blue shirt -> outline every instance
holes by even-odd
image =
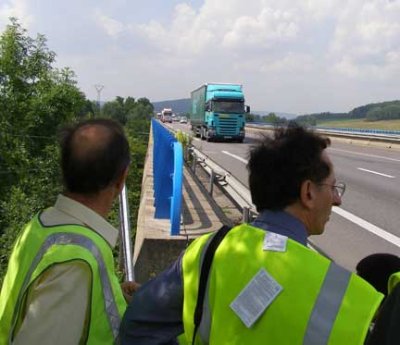
[[[154,345],[159,344],[167,345],[178,344],[175,338],[179,335],[183,333],[183,323],[182,319],[183,301],[182,254],[171,266],[155,278],[146,283],[136,292],[132,301],[127,308],[121,324],[120,337],[122,345]],[[266,210],[260,213],[252,225],[256,227],[286,236],[304,245],[307,245],[307,233],[304,225],[298,219],[283,211],[270,211]]]

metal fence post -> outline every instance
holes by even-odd
[[[249,207],[244,206],[242,210],[242,214],[243,222],[245,223],[249,223],[250,217],[250,211]]]
[[[212,171],[211,169],[210,178],[209,193],[211,197],[213,194],[213,189],[215,177],[215,173],[213,169]]]
[[[133,258],[131,246],[130,228],[129,215],[129,211],[127,194],[127,190],[125,184],[119,196],[120,225],[120,229],[122,244],[124,260],[125,266],[124,264],[126,279],[129,281],[134,281],[134,271],[132,262]]]
[[[193,159],[192,164],[192,169],[194,176],[196,172],[197,157],[196,153],[192,151],[192,155]]]

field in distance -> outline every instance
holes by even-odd
[[[335,120],[323,122],[318,121],[317,126],[326,127],[349,128],[375,129],[392,130],[400,130],[400,119],[390,120],[383,120],[371,122],[368,122],[363,119],[351,119],[347,120]]]

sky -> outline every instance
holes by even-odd
[[[112,101],[116,96],[137,98],[146,97],[152,102],[185,98],[189,98],[191,91],[206,82],[242,83],[247,103],[254,110],[263,110],[301,114],[321,112],[346,112],[363,104],[400,99],[400,0],[197,0],[191,1],[169,0],[63,0],[0,0],[0,33],[4,30],[11,16],[17,17],[32,38],[39,33],[45,35],[49,49],[57,54],[56,68],[70,67],[76,74],[79,87],[89,99],[97,100],[98,94],[94,85],[104,85],[100,95],[100,101]]]

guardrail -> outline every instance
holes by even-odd
[[[384,142],[391,143],[400,144],[400,131],[392,131],[380,130],[364,129],[344,128],[322,127],[313,127],[314,130],[319,132],[323,134],[334,136],[342,136],[352,138],[363,139],[367,140]],[[245,127],[251,128],[255,128],[263,130],[272,130],[276,127],[270,124],[254,123],[247,123]]]
[[[324,130],[334,132],[343,132],[347,133],[364,134],[370,134],[376,136],[376,135],[388,137],[396,137],[400,138],[400,131],[394,130],[371,129],[353,128],[339,128],[331,127],[317,126],[313,129],[320,130]]]
[[[244,185],[229,172],[221,167],[206,155],[194,147],[190,147],[188,152],[192,155],[191,168],[194,174],[196,173],[196,166],[199,165],[207,172],[210,177],[209,184],[209,188],[208,192],[212,197],[214,183],[216,183],[230,196],[232,200],[242,212],[243,216],[243,221],[249,221],[256,213],[256,209],[251,200],[250,190]]]

